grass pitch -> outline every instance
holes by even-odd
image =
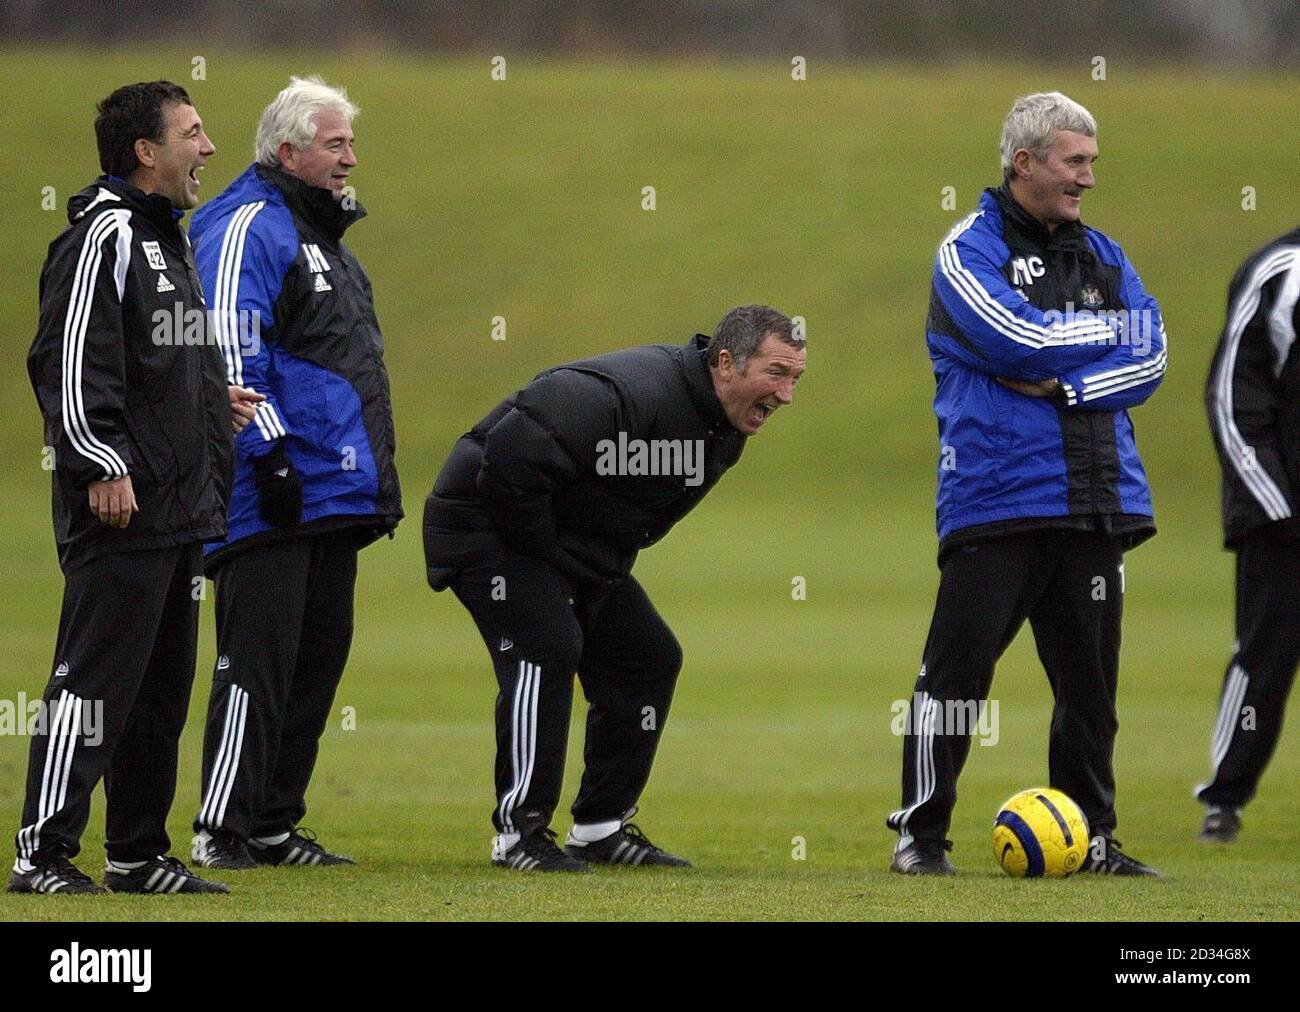
[[[488,63],[208,54],[207,81],[189,81],[191,47],[110,54],[0,52],[12,98],[0,111],[10,149],[41,153],[6,169],[10,201],[0,315],[11,351],[0,364],[4,460],[1,700],[38,695],[49,668],[61,586],[50,534],[40,423],[21,362],[35,325],[37,272],[68,195],[93,177],[92,104],[121,82],[169,75],[189,86],[218,150],[202,180],[207,200],[248,163],[256,114],[292,73],[321,72],[359,102],[357,194],[371,214],[348,238],[372,276],[386,336],[408,517],[395,538],[363,553],[353,659],[339,693],[304,821],[358,868],[215,873],[238,891],[216,898],[0,898],[0,919],[850,919],[1294,919],[1300,754],[1292,719],[1236,847],[1200,847],[1191,786],[1205,775],[1219,682],[1232,640],[1231,558],[1219,550],[1217,476],[1199,392],[1222,318],[1227,280],[1244,253],[1295,223],[1294,147],[1275,126],[1292,120],[1295,80],[1206,78],[1156,70],[1095,83],[1081,71],[813,67],[803,83],[779,65],[510,63],[506,82],[491,81]],[[1006,654],[992,689],[1001,715],[997,745],[972,748],[952,831],[959,878],[920,882],[889,874],[885,814],[898,803],[901,741],[890,733],[891,704],[910,695],[937,585],[933,516],[935,433],[923,328],[933,247],[997,176],[995,136],[1014,95],[1056,86],[1089,105],[1101,124],[1098,187],[1085,201],[1085,218],[1123,243],[1166,311],[1172,369],[1162,391],[1134,417],[1154,488],[1160,536],[1129,556],[1117,764],[1121,838],[1131,853],[1164,869],[1169,881],[1011,882],[995,867],[988,835],[995,810],[1009,794],[1045,780],[1050,693],[1026,634]],[[451,442],[500,397],[548,365],[628,344],[682,340],[742,301],[765,301],[808,319],[810,370],[791,410],[749,445],[741,465],[636,570],[686,649],[686,665],[639,821],[653,839],[697,862],[689,873],[608,869],[580,879],[513,875],[488,867],[493,680],[484,650],[459,604],[424,585],[419,530],[421,503]],[[209,603],[172,827],[177,853],[186,857],[197,793],[202,718],[214,655]],[[0,736],[0,834],[17,830],[28,740]],[[84,841],[81,866],[98,876],[103,857],[101,796]],[[577,703],[565,804],[577,788],[583,706]],[[41,209],[44,186],[54,187],[59,211]],[[655,186],[656,210],[642,211],[643,187]],[[1242,210],[1244,186],[1254,187],[1258,211]],[[491,340],[495,316],[506,318],[506,341]],[[807,600],[791,599],[796,576],[806,578]]]

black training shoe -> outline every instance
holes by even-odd
[[[609,836],[594,842],[583,842],[575,839],[571,832],[566,840],[565,853],[577,860],[600,864],[642,866],[655,866],[689,868],[693,866],[689,860],[669,853],[652,844],[637,825],[629,822]]]
[[[1241,824],[1240,809],[1217,807],[1208,808],[1198,839],[1202,842],[1223,843],[1232,843],[1236,841]]]
[[[900,839],[894,851],[890,866],[891,871],[909,875],[956,875],[956,869],[949,860],[946,853],[954,848],[952,842],[940,837],[916,837],[904,835]]]
[[[126,871],[117,871],[106,869],[104,878],[105,886],[111,893],[168,894],[230,893],[230,888],[223,883],[206,880],[196,875],[175,857],[164,856],[145,862],[142,866]]]
[[[105,890],[74,866],[61,851],[48,858],[32,864],[24,871],[22,863],[16,863],[7,888],[12,893],[51,894],[102,894]]]
[[[210,831],[205,829],[201,831],[193,838],[191,856],[194,863],[201,867],[228,870],[244,870],[256,867],[244,841],[231,831],[223,830]]]
[[[585,862],[569,855],[555,844],[556,834],[549,827],[539,826],[519,838],[513,845],[507,848],[503,835],[499,834],[493,839],[492,862],[495,866],[521,871],[562,872],[579,873],[589,872],[590,868]]]
[[[322,866],[355,865],[356,861],[352,858],[330,852],[317,842],[316,835],[309,829],[297,828],[291,831],[287,839],[279,844],[262,846],[250,841],[249,850],[253,860],[260,865],[276,866],[293,865],[318,865]]]
[[[1112,838],[1102,835],[1091,838],[1085,862],[1079,870],[1084,873],[1107,874],[1111,875],[1164,878],[1160,871],[1122,853],[1120,843]]]

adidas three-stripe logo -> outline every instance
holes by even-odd
[[[611,857],[611,863],[620,864],[639,865],[650,852],[650,848],[639,844],[635,844],[628,840],[622,840]]]
[[[915,850],[906,850],[912,843],[912,838],[908,837],[905,841],[901,841],[899,845],[900,854],[898,858],[898,866],[904,873],[921,860],[919,853]]]
[[[51,872],[43,872],[34,877],[31,881],[31,886],[39,893],[54,893],[70,884],[65,879]]]
[[[312,865],[319,864],[321,860],[321,853],[301,846],[294,846],[289,852],[287,856],[280,864],[287,865]]]
[[[178,892],[184,884],[186,876],[163,867],[158,867],[145,883],[144,890],[148,892],[161,894]]]
[[[537,859],[530,856],[523,851],[522,848],[518,848],[518,853],[509,859],[507,863],[509,867],[521,870],[530,870],[538,866],[540,863]]]

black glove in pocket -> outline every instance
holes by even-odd
[[[287,458],[281,445],[277,444],[271,452],[253,461],[254,477],[258,497],[260,514],[264,521],[276,527],[293,525],[300,521],[302,510],[302,486],[300,476]]]

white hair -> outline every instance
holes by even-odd
[[[305,78],[291,77],[291,84],[281,91],[263,112],[257,130],[255,146],[256,162],[271,167],[279,167],[278,151],[282,143],[288,142],[296,150],[302,151],[310,144],[318,129],[315,119],[318,113],[328,110],[340,110],[350,122],[360,110],[348,100],[345,90],[328,86],[318,75]]]
[[[1059,92],[1031,94],[1017,99],[1004,121],[1000,143],[1003,178],[1008,180],[1014,173],[1013,160],[1015,152],[1020,149],[1027,149],[1040,161],[1045,159],[1058,131],[1076,132],[1089,137],[1096,137],[1096,121],[1086,108]]]

